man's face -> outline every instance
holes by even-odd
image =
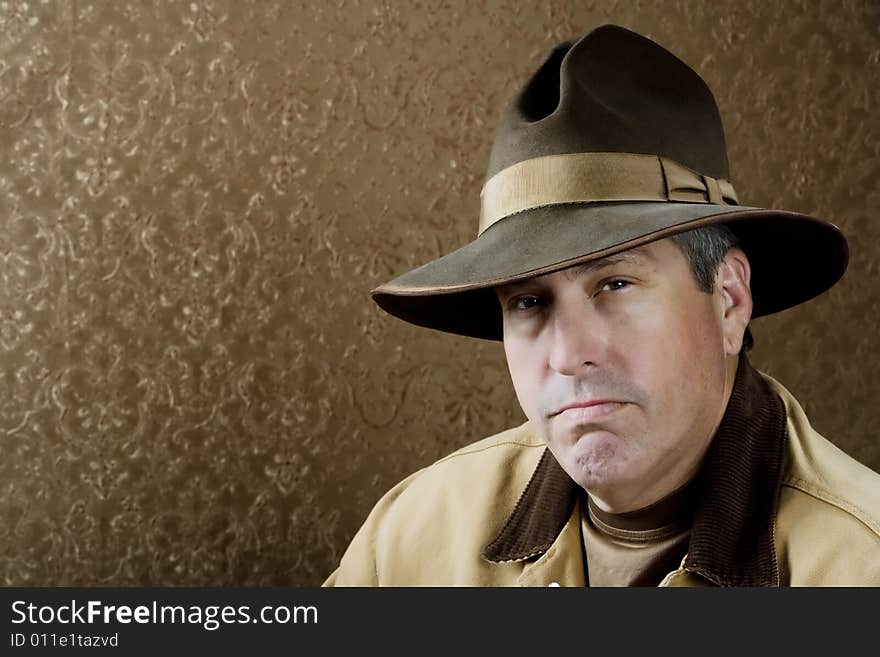
[[[687,482],[696,471],[723,414],[730,392],[742,335],[751,311],[747,260],[737,248],[727,252],[713,294],[701,292],[684,255],[671,240],[665,239],[592,263],[496,288],[503,311],[505,353],[520,405],[564,470],[606,510],[624,512],[645,507]],[[723,282],[744,278],[745,290],[728,288]],[[726,264],[732,255],[745,263],[744,267]],[[748,309],[735,308],[748,295]]]

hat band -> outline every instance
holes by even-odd
[[[736,205],[739,201],[730,181],[702,175],[669,158],[647,154],[590,152],[552,155],[525,160],[504,169],[488,180],[481,191],[481,213],[479,235],[505,217],[522,211],[550,205],[610,201],[661,201]]]

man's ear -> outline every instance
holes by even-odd
[[[716,281],[716,291],[720,293],[720,307],[725,355],[736,355],[741,351],[743,336],[751,317],[753,307],[750,286],[751,269],[747,256],[740,248],[732,247],[725,254],[720,264]]]

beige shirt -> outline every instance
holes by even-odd
[[[668,573],[676,569],[687,552],[693,516],[694,498],[692,485],[687,485],[646,509],[624,514],[603,513],[590,498],[581,508],[586,507],[587,512],[581,514],[581,529],[585,553],[587,581],[590,587],[613,586],[657,586]]]

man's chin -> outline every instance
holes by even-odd
[[[604,450],[621,443],[620,432],[607,423],[581,423],[579,424],[555,429],[560,444],[564,445],[574,453],[579,454],[584,451]]]
[[[557,460],[575,482],[586,489],[605,486],[620,474],[623,463],[623,446],[618,435],[605,429],[597,429],[593,427],[568,440],[562,454],[554,453]]]

